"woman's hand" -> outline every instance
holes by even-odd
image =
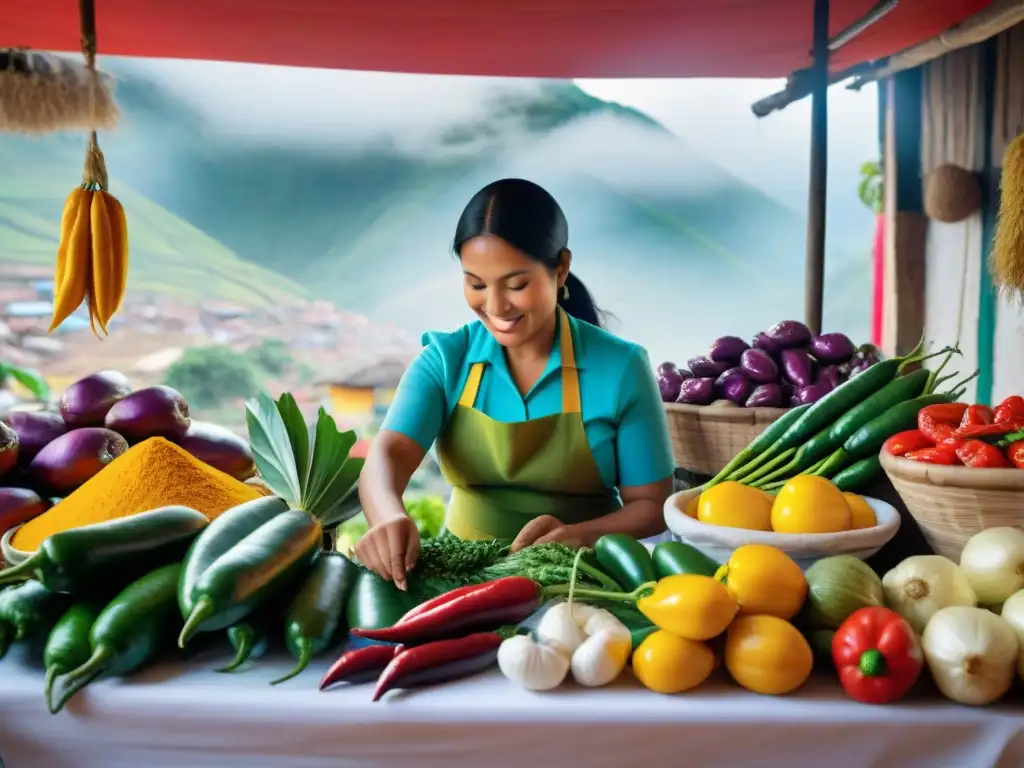
[[[511,551],[516,552],[530,545],[558,542],[573,548],[588,546],[581,531],[573,526],[565,524],[554,516],[545,515],[534,519],[523,528],[512,544]]]
[[[420,537],[416,524],[405,514],[391,518],[372,527],[356,542],[355,551],[360,562],[384,579],[395,583],[398,588],[404,591],[407,587],[406,574],[415,566],[420,549]]]

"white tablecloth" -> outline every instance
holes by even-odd
[[[799,695],[771,699],[743,692],[724,680],[712,681],[692,693],[666,698],[643,689],[628,675],[609,689],[587,690],[570,686],[544,695],[518,691],[496,672],[434,689],[398,693],[377,704],[369,702],[370,685],[317,692],[326,659],[290,682],[271,688],[267,683],[290,667],[288,658],[263,659],[248,670],[226,675],[210,671],[227,653],[207,651],[188,661],[162,664],[123,680],[98,681],[86,689],[58,716],[50,716],[43,705],[41,672],[27,665],[24,651],[16,647],[0,664],[0,763],[7,768],[209,768],[313,768],[347,766],[510,766],[532,768],[581,765],[588,768],[690,765],[702,768],[764,766],[851,768],[863,766],[914,768],[1017,768],[1024,765],[1024,709],[1014,705],[975,710],[928,698],[886,707],[863,706],[846,699],[831,680],[812,681]]]

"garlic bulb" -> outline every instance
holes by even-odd
[[[554,648],[569,658],[586,639],[586,634],[583,628],[586,622],[598,609],[591,606],[570,603],[562,601],[553,606],[544,613],[536,629],[537,640]]]
[[[942,608],[932,616],[922,637],[922,647],[930,672],[941,692],[950,699],[962,704],[981,705],[990,703],[1001,697],[1009,688],[1014,678],[1019,653],[1017,636],[1009,624],[1000,617],[983,608],[960,606]]]
[[[574,680],[579,684],[589,687],[603,686],[615,680],[623,672],[631,652],[631,642],[628,630],[625,635],[613,628],[604,628],[589,636],[573,653],[571,661],[571,669]]]
[[[616,617],[608,611],[604,609],[596,608],[586,621],[583,627],[584,633],[588,638],[603,630],[612,632],[615,635],[626,640],[631,646],[632,640],[629,629]]]
[[[886,604],[906,619],[919,635],[923,632],[929,620],[936,611],[951,606],[977,606],[977,598],[966,577],[956,564],[946,558],[936,555],[910,556],[884,575],[882,582]]]
[[[553,689],[562,683],[568,674],[570,663],[567,657],[550,646],[538,643],[528,635],[516,635],[503,641],[498,650],[497,661],[499,668],[506,678],[527,690],[542,691]]]
[[[1018,639],[1018,676],[1024,681],[1024,589],[1015,593],[1006,600],[1002,607],[1001,616],[1013,629]]]
[[[1024,588],[1024,530],[1012,527],[998,527],[984,530],[973,536],[966,544],[961,554],[960,567],[974,590],[980,603],[987,604],[1000,604],[1014,593]]]

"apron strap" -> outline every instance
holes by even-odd
[[[471,366],[465,385],[458,401],[458,405],[469,408],[473,408],[477,397],[482,377],[484,367],[484,363],[476,363]]]
[[[560,323],[561,372],[562,380],[562,413],[581,413],[581,397],[579,379],[576,363],[571,330],[568,317],[564,310],[559,310]]]

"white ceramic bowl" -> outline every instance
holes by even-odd
[[[699,493],[699,489],[689,489],[673,495],[666,501],[664,515],[665,522],[674,539],[695,547],[718,562],[724,563],[738,547],[748,544],[762,544],[777,548],[785,552],[805,569],[818,560],[832,555],[845,554],[865,559],[877,553],[898,531],[901,519],[899,512],[887,502],[865,496],[875,515],[878,524],[871,528],[828,534],[785,534],[708,525],[686,515],[685,510],[688,503]]]
[[[13,566],[18,565],[33,554],[14,548],[10,543],[16,532],[21,526],[20,525],[10,529],[0,537],[0,558],[9,566]]]

